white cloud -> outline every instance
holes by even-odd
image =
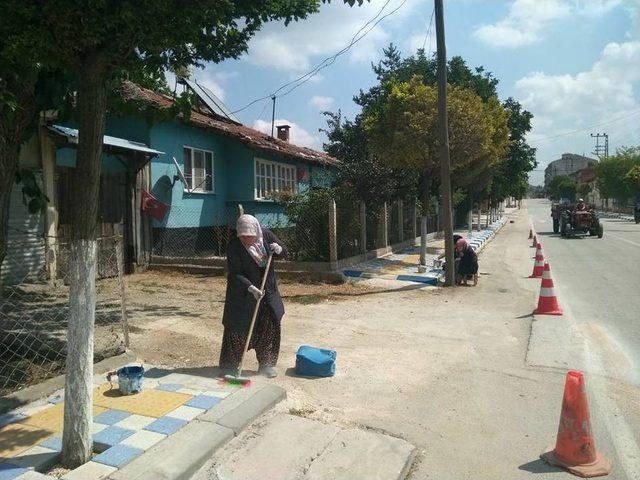
[[[267,24],[251,41],[246,59],[255,65],[275,68],[284,71],[300,73],[309,70],[323,58],[337,52],[347,45],[353,36],[371,19],[377,14],[384,4],[386,0],[372,0],[360,6],[348,7],[342,2],[334,2],[322,6],[321,11],[300,22],[294,22],[285,27],[283,23]],[[363,39],[353,46],[347,56],[352,62],[368,62],[378,57],[380,50],[391,38],[387,28],[398,25],[420,4],[427,0],[408,0],[403,7],[374,27]],[[383,15],[400,5],[401,0],[392,0],[384,11]],[[366,29],[372,28],[371,23]]]
[[[225,94],[224,85],[226,85],[230,79],[232,79],[238,76],[238,72],[234,71],[222,71],[216,72],[211,69],[216,67],[214,65],[208,69],[200,70],[196,72],[194,76],[197,82],[210,90],[218,97],[222,100],[224,100]]]
[[[333,104],[335,100],[333,97],[324,96],[320,96],[316,95],[311,98],[309,102],[310,105],[315,107],[320,110],[325,110]]]
[[[545,29],[551,24],[571,16],[579,15],[586,16],[600,16],[623,4],[623,0],[515,0],[509,7],[507,16],[495,23],[482,25],[475,30],[473,35],[482,42],[492,47],[499,48],[515,48],[534,44],[542,40]]]
[[[587,154],[591,148],[590,130],[553,139],[541,140],[549,137],[628,117],[636,112],[640,112],[640,101],[637,90],[640,83],[640,40],[621,43],[610,43],[603,49],[598,60],[587,70],[574,75],[549,75],[542,72],[534,72],[518,80],[515,86],[519,99],[524,106],[534,114],[533,129],[528,141],[539,148],[538,156],[539,162],[543,165],[556,158],[564,151],[573,151],[581,154],[586,147]],[[640,117],[635,116],[626,120],[616,121],[608,125],[598,126],[593,130],[608,131],[611,140],[610,151],[615,148],[617,139],[621,139],[633,129]]]
[[[297,124],[285,119],[275,119],[275,125],[284,125],[282,124],[290,125],[290,142],[295,145],[318,149],[320,148],[320,141],[319,137],[311,135],[311,134]],[[252,128],[267,134],[271,134],[271,122],[258,119],[253,124]]]

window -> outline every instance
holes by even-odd
[[[260,159],[255,159],[255,199],[267,199],[271,193],[278,192],[286,192],[297,193],[296,166],[277,163]]]
[[[213,152],[189,147],[183,147],[184,172],[188,185],[188,189],[195,192],[202,192],[209,193],[213,192]]]

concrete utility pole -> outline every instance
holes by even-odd
[[[607,133],[599,133],[593,134],[593,133],[589,135],[593,138],[596,138],[596,145],[595,149],[593,153],[595,155],[600,159],[604,158],[608,158],[609,154],[609,137]],[[604,144],[600,146],[600,138],[604,138]]]
[[[441,172],[441,187],[444,237],[445,245],[445,255],[447,268],[445,286],[455,286],[453,231],[451,188],[451,173],[448,132],[447,99],[447,87],[446,54],[443,9],[443,0],[435,0],[436,35],[437,39],[437,71],[438,93],[438,111],[439,141]]]

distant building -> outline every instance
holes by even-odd
[[[563,153],[561,158],[550,163],[545,170],[545,187],[547,187],[551,179],[556,176],[566,175],[575,177],[579,172],[587,167],[593,166],[597,164],[598,160],[584,156],[570,153]]]

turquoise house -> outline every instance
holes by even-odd
[[[152,223],[152,253],[159,256],[223,255],[230,231],[234,226],[238,205],[242,205],[245,212],[255,215],[264,226],[287,225],[283,204],[273,199],[283,193],[303,193],[313,187],[331,186],[339,161],[322,152],[289,143],[289,126],[279,126],[277,139],[245,126],[223,113],[200,108],[192,111],[188,121],[180,119],[158,124],[151,124],[129,118],[110,119],[106,133],[141,142],[162,153],[151,159],[149,190],[156,200],[167,206],[165,214],[154,219]],[[160,110],[172,106],[171,98],[127,82],[122,89],[126,99],[145,103]]]

